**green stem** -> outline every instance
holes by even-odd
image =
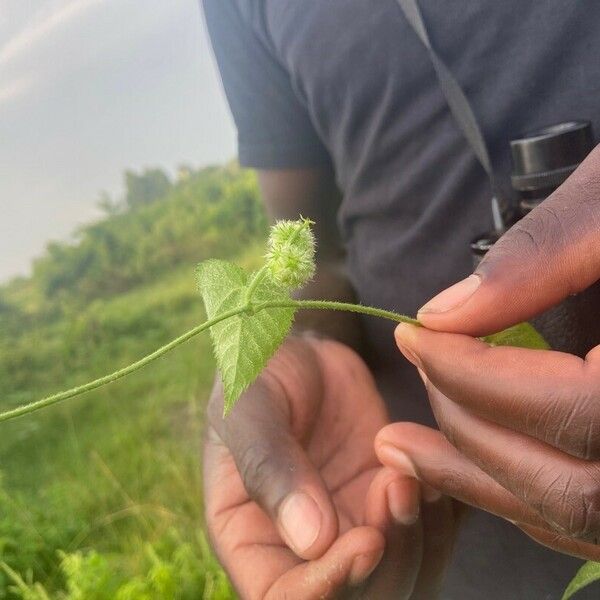
[[[258,286],[266,276],[268,271],[266,266],[262,266],[254,275],[248,286],[244,295],[244,302],[245,306],[250,306],[254,292]]]
[[[270,301],[255,305],[254,309],[256,311],[268,308],[276,308],[291,307],[299,309],[324,310],[331,310],[353,312],[383,318],[399,323],[405,323],[420,326],[419,321],[413,318],[390,311],[362,305],[332,301],[304,300],[292,300],[288,301]]]
[[[27,404],[0,413],[0,422],[7,421],[96,389],[119,379],[145,366],[193,337],[218,323],[241,313],[256,312],[270,308],[288,308],[347,311],[384,318],[392,321],[420,325],[417,320],[397,313],[367,306],[331,301],[305,300],[269,301],[254,305],[247,303],[239,307],[232,309],[197,326],[148,355],[133,363],[112,373],[87,383]],[[255,289],[259,282],[260,270],[253,281]]]
[[[197,326],[148,355],[133,363],[112,373],[82,385],[15,408],[4,412],[0,413],[0,423],[38,410],[98,388],[117,380],[145,366],[181,344],[187,341],[199,333],[228,318],[244,312],[245,308],[235,308]]]

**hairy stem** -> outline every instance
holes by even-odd
[[[245,301],[245,305],[248,306],[251,304],[254,292],[258,286],[266,276],[268,271],[266,266],[264,266],[255,273],[246,290],[244,297]]]
[[[419,325],[417,320],[397,313],[367,306],[332,301],[302,300],[269,301],[252,305],[250,296],[250,301],[237,308],[232,309],[197,326],[148,355],[133,363],[112,373],[87,383],[27,404],[0,413],[0,422],[7,421],[80,395],[106,385],[140,369],[198,334],[227,319],[243,313],[254,313],[270,308],[286,308],[349,311],[384,318],[398,323],[402,322]]]
[[[119,370],[82,385],[15,408],[4,412],[0,413],[0,422],[9,420],[41,409],[98,388],[117,380],[145,366],[196,335],[222,321],[245,311],[245,308],[235,308],[197,326],[148,355],[137,361]]]
[[[292,300],[288,301],[272,301],[259,304],[254,307],[255,311],[269,308],[294,307],[300,309],[345,311],[359,313],[386,319],[399,323],[405,323],[420,326],[419,321],[413,318],[390,311],[362,305],[332,301],[306,300]]]

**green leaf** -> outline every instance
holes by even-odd
[[[224,410],[225,415],[230,411],[241,394],[256,378],[287,335],[291,326],[295,308],[272,308],[262,310],[253,314],[243,313],[225,320],[211,327],[210,332],[216,359],[223,383],[225,399]],[[205,304],[208,319],[212,319],[229,310],[244,306],[245,296],[251,277],[237,265],[221,260],[207,260],[199,265],[197,271],[198,286]],[[266,276],[258,284],[252,296],[253,304],[269,301],[285,301],[290,299],[288,293]]]
[[[545,340],[535,329],[530,323],[521,323],[498,333],[487,336],[482,339],[493,346],[508,346],[546,350],[550,349],[549,345]]]
[[[590,561],[584,564],[577,573],[566,589],[562,597],[562,600],[568,600],[576,593],[596,581],[600,580],[600,563]]]

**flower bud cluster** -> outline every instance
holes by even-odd
[[[268,242],[266,261],[267,268],[273,280],[287,288],[299,288],[313,277],[315,270],[315,240],[311,228],[311,222],[307,218],[294,221],[288,220],[281,220],[272,226]]]

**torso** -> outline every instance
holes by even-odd
[[[432,295],[472,271],[468,241],[491,226],[490,191],[486,177],[450,113],[427,54],[394,0],[237,0],[289,75],[333,161],[344,199],[338,219],[349,256],[349,271],[361,302],[412,314]],[[509,187],[509,140],[525,131],[571,119],[590,119],[600,134],[600,2],[565,2],[561,0],[418,0],[433,44],[462,86],[477,115],[490,150],[494,169],[506,192]],[[496,519],[480,512],[471,526],[464,528],[444,598],[557,598],[576,568],[576,560],[547,551]],[[369,319],[365,323],[372,366],[395,418],[432,422],[421,383],[394,346],[391,323]]]
[[[338,219],[348,251],[350,276],[362,302],[413,314],[426,299],[472,270],[468,242],[491,225],[490,192],[486,177],[450,113],[426,51],[406,21],[395,0],[258,0],[242,2],[266,43],[290,75],[295,91],[305,104],[318,133],[330,153],[344,198]],[[432,42],[463,88],[473,106],[489,146],[494,168],[509,196],[509,140],[527,130],[575,118],[591,120],[600,133],[600,2],[524,1],[419,0]],[[410,380],[410,396],[421,390],[394,348],[389,324],[368,320],[367,327],[374,369],[392,372]]]

